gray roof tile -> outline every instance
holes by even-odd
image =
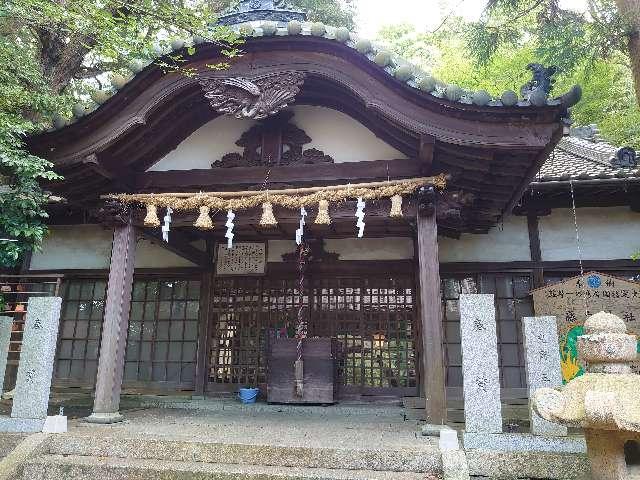
[[[605,142],[597,142],[571,136],[562,137],[559,143],[544,164],[534,182],[543,182],[565,180],[585,180],[602,179],[631,176],[640,176],[640,168],[622,168],[612,164],[611,160],[619,149]]]

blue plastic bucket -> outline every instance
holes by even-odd
[[[244,388],[239,390],[238,395],[239,400],[244,404],[250,404],[255,403],[259,394],[260,390],[257,388]]]

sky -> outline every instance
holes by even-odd
[[[477,20],[481,14],[487,0],[355,0],[359,13],[357,19],[358,30],[361,35],[371,38],[375,37],[380,28],[389,24],[407,23],[412,24],[419,30],[428,30],[436,28],[442,20],[446,16],[452,11],[460,13],[469,20]],[[562,0],[560,4],[564,7],[580,10],[585,8],[586,0]]]

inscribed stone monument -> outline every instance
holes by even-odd
[[[463,378],[464,401],[466,432],[502,433],[502,421],[497,342],[494,295],[468,295],[462,294],[460,297],[461,337]]]
[[[29,301],[27,310],[23,342],[18,370],[15,394],[11,416],[14,419],[42,420],[43,424],[47,414],[58,331],[61,303],[61,297],[32,297]]]
[[[3,387],[5,376],[8,356],[11,333],[13,323],[13,319],[10,317],[1,316],[0,319],[0,395],[3,391]]]
[[[529,398],[533,398],[533,393],[540,388],[554,388],[562,385],[562,377],[560,363],[560,359],[558,355],[559,347],[557,329],[557,322],[555,317],[524,317],[523,322],[523,329],[527,383],[529,391]],[[546,421],[539,416],[532,410],[530,410],[530,417],[531,433],[538,435],[558,435],[563,436],[568,433],[566,427]]]
[[[597,272],[591,272],[532,291],[536,316],[556,316],[558,320],[558,328],[563,381],[567,382],[583,373],[577,354],[577,338],[584,333],[583,326],[587,317],[601,311],[611,313],[623,319],[629,332],[636,335],[640,334],[640,284]],[[633,369],[639,371],[640,363],[636,361]]]

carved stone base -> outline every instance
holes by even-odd
[[[125,418],[118,412],[113,413],[93,413],[88,417],[84,419],[85,422],[95,424],[111,424],[123,422]]]

